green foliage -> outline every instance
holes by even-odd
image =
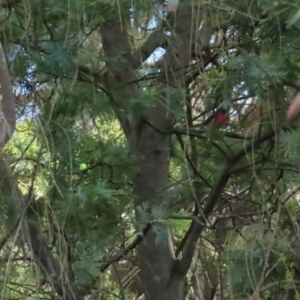
[[[251,246],[249,248],[249,243],[246,244],[241,240],[230,247],[227,250],[223,255],[224,263],[226,263],[228,272],[226,276],[233,293],[237,298],[243,298],[252,293],[263,281],[266,286],[275,282],[279,285],[274,289],[265,289],[261,294],[262,297],[266,297],[279,292],[280,295],[278,299],[284,299],[284,294],[280,290],[288,288],[288,282],[293,272],[289,265],[289,262],[298,259],[298,249],[291,249],[288,245],[291,236],[285,237],[274,236],[272,232],[268,232],[259,237],[262,234],[257,230],[258,235],[254,236],[254,230],[249,236],[249,231],[244,231],[243,233],[249,242],[252,234]]]
[[[299,89],[300,63],[299,5],[297,1],[226,1],[208,6],[203,24],[216,26],[218,45],[195,55],[190,66],[186,66],[185,88],[179,89],[175,86],[161,85],[161,57],[152,57],[133,72],[138,80],[121,85],[109,72],[106,63],[126,61],[128,53],[122,57],[104,54],[100,31],[107,26],[120,22],[129,37],[132,52],[139,48],[148,37],[151,28],[164,30],[165,17],[161,1],[74,1],[36,0],[2,8],[0,31],[18,96],[17,111],[18,117],[17,130],[11,143],[5,147],[5,156],[28,206],[26,218],[34,224],[39,224],[52,254],[82,291],[86,289],[104,299],[134,299],[141,296],[141,287],[137,278],[136,247],[123,252],[137,237],[142,237],[145,225],[150,223],[156,235],[155,245],[149,245],[149,249],[166,242],[170,230],[180,260],[192,222],[207,221],[194,255],[192,265],[186,277],[186,298],[196,298],[197,292],[195,281],[204,291],[217,282],[215,290],[226,299],[245,299],[256,292],[263,299],[283,299],[293,289],[300,293],[296,283],[299,257],[299,201],[300,135],[298,122],[256,147],[254,140],[283,122],[288,104]],[[154,117],[156,102],[167,106],[168,116],[174,116],[174,134],[170,134],[171,148],[169,160],[169,184],[164,191],[161,204],[152,206],[146,201],[136,207],[132,178],[136,171],[136,159],[118,121],[126,117],[131,125],[147,116]],[[11,228],[17,221],[15,210],[16,191],[8,184],[1,184],[0,201],[1,209],[0,236],[4,242],[1,251],[1,293],[3,299],[57,299],[42,271],[34,264],[28,245],[18,238],[21,234],[20,227],[6,240],[7,228]],[[213,124],[203,125],[217,108],[229,109],[230,121],[228,126],[219,128]],[[211,195],[219,198],[211,215],[202,216]],[[220,183],[225,169],[231,176],[218,196]],[[133,95],[124,92],[129,86],[139,90]],[[102,266],[117,255],[120,261],[114,260],[107,269]],[[185,9],[191,1],[181,1],[181,9]],[[242,153],[242,159],[231,161],[237,153]],[[251,104],[262,109],[251,112]],[[125,100],[116,104],[113,97]],[[113,77],[111,85],[106,81]],[[212,276],[216,269],[218,276]]]

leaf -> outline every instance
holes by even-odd
[[[294,25],[300,20],[300,10],[297,10],[296,14],[295,12],[293,16],[286,21],[286,25],[287,29],[291,28]]]
[[[156,243],[168,243],[168,234],[169,232],[167,227],[162,223],[156,222],[152,224],[152,230],[156,233],[155,242]]]
[[[156,206],[151,209],[151,214],[155,220],[161,220],[163,218],[164,212],[161,207]]]
[[[78,186],[77,189],[77,196],[78,196],[80,200],[85,201],[87,200],[87,198],[85,194],[84,195],[82,187]]]

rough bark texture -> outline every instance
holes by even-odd
[[[10,76],[9,74],[5,56],[0,42],[0,80],[2,96],[1,105],[0,129],[0,147],[2,148],[10,139],[15,129],[16,118],[15,117],[15,98],[12,87]]]
[[[149,123],[163,132],[172,129],[173,118],[171,113],[168,109],[166,87],[172,87],[176,89],[184,87],[185,76],[191,57],[191,46],[194,42],[196,32],[201,20],[197,14],[193,14],[191,6],[187,6],[178,12],[175,29],[176,35],[170,37],[161,70],[160,83],[157,88],[158,92],[155,101],[155,105],[141,116],[134,116],[130,121],[124,113],[120,113],[119,108],[125,105],[137,92],[136,84],[126,84],[134,80],[133,70],[136,65],[135,52],[132,57],[128,55],[131,51],[125,25],[115,22],[108,24],[101,30],[104,52],[112,60],[107,63],[108,73],[106,78],[108,90],[112,96],[116,113],[129,143],[130,148],[136,159],[135,168],[136,172],[132,179],[134,187],[136,206],[147,203],[150,209],[163,203],[166,198],[166,189],[168,185],[168,173],[170,145],[170,137],[150,127]],[[140,266],[140,276],[147,300],[183,299],[183,291],[184,273],[176,272],[176,261],[170,232],[162,222],[151,226],[158,226],[167,232],[165,241],[157,242],[157,234],[151,229],[137,248]],[[137,221],[139,216],[137,211]]]

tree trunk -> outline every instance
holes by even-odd
[[[159,299],[182,299],[182,293],[183,277],[174,282],[172,276],[174,266],[175,258],[170,232],[166,225],[161,222],[156,222],[138,247],[138,253],[140,265],[140,277],[143,284],[146,300]],[[136,166],[137,171],[133,179],[134,189],[136,197],[135,204],[139,205],[146,202],[149,208],[161,205],[165,201],[166,193],[166,189],[168,182],[169,137],[158,133],[148,126],[141,124],[142,133],[140,134],[138,143],[133,143],[132,150],[137,157]],[[154,228],[158,228],[164,238],[157,240],[158,236]],[[139,220],[139,214],[137,210],[137,220]]]
[[[173,101],[167,97],[170,91],[180,93],[185,101],[184,94],[181,90],[185,87],[185,78],[191,58],[192,46],[195,42],[201,18],[201,13],[194,11],[191,5],[185,5],[178,13],[174,28],[176,34],[170,36],[161,68],[161,75],[158,81],[157,90],[153,107],[137,116],[125,111],[131,98],[137,96],[138,89],[134,77],[135,66],[130,55],[131,51],[126,25],[117,22],[121,19],[117,15],[114,21],[106,23],[101,32],[103,47],[106,55],[109,59],[106,65],[108,70],[106,78],[106,85],[111,97],[111,101],[135,159],[133,182],[136,208],[143,204],[150,213],[152,208],[162,205],[166,201],[167,193],[170,146],[170,136],[162,133],[169,131],[173,124],[173,116],[169,109],[168,101]],[[183,287],[185,272],[181,272],[176,260],[170,231],[166,224],[156,221],[137,248],[140,266],[140,275],[146,300],[183,300]],[[142,221],[137,208],[136,210],[137,223]],[[160,234],[156,234],[159,229]]]

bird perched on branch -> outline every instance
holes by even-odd
[[[215,117],[214,123],[218,126],[221,127],[227,126],[229,122],[229,118],[228,113],[225,109],[219,109],[216,114]]]
[[[203,126],[210,124],[214,124],[218,128],[227,126],[229,122],[229,118],[227,110],[226,110],[223,108],[219,108],[208,118],[206,119],[202,125]]]

